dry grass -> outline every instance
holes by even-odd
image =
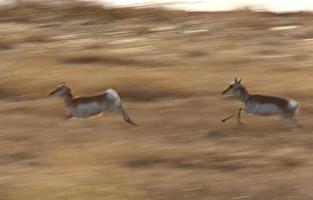
[[[106,20],[98,23],[108,22],[106,21],[110,20],[120,20],[134,18],[138,18],[143,17],[142,20],[163,21],[175,20],[181,17],[184,17],[187,13],[180,11],[169,11],[165,9],[159,8],[150,8],[138,9],[123,7],[125,8],[113,8],[105,7],[95,4],[85,2],[75,1],[55,1],[55,7],[48,4],[37,2],[25,2],[21,5],[15,5],[3,6],[0,8],[0,12],[1,20],[7,20],[24,23],[30,22],[47,21],[59,21],[59,20],[63,21],[83,19],[89,19]]]
[[[309,200],[313,198],[312,172],[313,168],[312,103],[312,41],[303,39],[310,36],[313,15],[308,13],[288,14],[256,13],[246,10],[218,13],[190,13],[153,9],[134,9],[130,8],[110,9],[92,5],[69,3],[60,8],[42,4],[26,4],[21,7],[0,7],[1,20],[0,25],[0,104],[0,199],[7,200],[103,199],[130,200],[214,200],[249,199],[253,200],[276,199]],[[304,126],[302,129],[286,127],[275,117],[266,118],[243,115],[245,127],[237,127],[234,120],[224,124],[219,120],[238,109],[242,105],[233,98],[222,97],[221,92],[235,76],[240,77],[251,92],[290,96],[301,103],[299,117]],[[75,95],[89,95],[101,93],[110,87],[118,90],[133,120],[141,126],[137,128],[130,127],[116,114],[105,114],[98,118],[64,120],[64,109],[60,101],[46,96],[58,84],[64,81],[71,86]],[[302,25],[295,29],[272,31],[271,27],[292,24]],[[205,32],[196,32],[201,29],[209,29]]]

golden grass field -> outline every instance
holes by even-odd
[[[0,9],[0,200],[187,200],[313,200],[313,82],[312,78],[313,72],[313,14],[307,13],[281,14],[244,10],[216,13],[189,13],[181,11],[170,11],[154,8],[137,9],[127,8],[112,9],[78,3],[70,3],[60,6],[28,4],[10,7],[4,5]],[[246,126],[238,127],[234,119],[222,124],[221,119],[236,111],[242,104],[233,97],[223,97],[221,93],[235,77],[243,78],[243,84],[252,92],[293,98],[301,104],[299,119],[304,128],[294,128],[286,126],[276,117],[261,117],[244,115],[242,119]],[[65,120],[62,102],[56,98],[49,98],[48,93],[64,80],[71,88],[75,95],[92,95],[102,93],[109,87],[118,90],[132,118],[140,127],[132,127],[125,123],[119,114],[106,114],[94,118]]]

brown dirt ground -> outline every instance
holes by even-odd
[[[312,132],[313,62],[313,13],[278,14],[245,10],[216,13],[190,13],[179,11],[170,11],[154,8],[138,9],[126,8],[112,9],[78,3],[69,3],[61,6],[27,3],[17,7],[0,6],[0,200],[53,200],[57,199],[94,200],[102,199],[127,200],[260,200],[270,199],[283,200],[291,199],[300,200],[313,200],[313,136]],[[221,119],[237,110],[242,105],[233,98],[221,96],[221,92],[235,76],[243,78],[243,82],[251,92],[290,97],[298,101],[301,106],[299,118],[304,128],[287,127],[276,117],[243,116],[244,127],[238,127],[234,119],[222,124]],[[131,116],[141,126],[134,128],[124,123],[118,114],[107,114],[94,118],[64,120],[64,109],[60,100],[46,96],[54,87],[65,80],[76,95],[89,95],[101,93],[110,87],[118,90]]]

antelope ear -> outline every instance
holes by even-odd
[[[242,80],[243,79],[239,79],[238,83],[240,84]]]
[[[236,77],[234,79],[235,83],[239,82],[238,81]]]

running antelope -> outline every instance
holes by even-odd
[[[113,111],[121,113],[123,117],[126,122],[132,125],[137,126],[130,118],[127,112],[123,106],[121,100],[119,96],[115,90],[111,89],[106,90],[103,94],[95,96],[79,97],[74,98],[69,87],[64,83],[63,83],[48,95],[51,96],[55,96],[60,97],[63,101],[65,105],[66,110],[65,117],[67,119],[72,117],[85,118],[103,113],[105,111],[111,112]]]
[[[255,95],[248,93],[247,89],[241,84],[241,78],[239,81],[235,78],[233,83],[229,85],[229,87],[221,94],[226,95],[234,94],[245,104],[245,108],[240,108],[237,112],[222,120],[224,122],[233,117],[237,115],[237,124],[244,125],[240,120],[241,112],[250,113],[257,115],[269,116],[272,115],[278,115],[287,122],[292,123],[295,125],[299,126],[298,121],[296,117],[296,113],[297,113],[299,109],[299,105],[295,100],[291,99],[286,99],[278,97],[272,96],[259,95]]]

